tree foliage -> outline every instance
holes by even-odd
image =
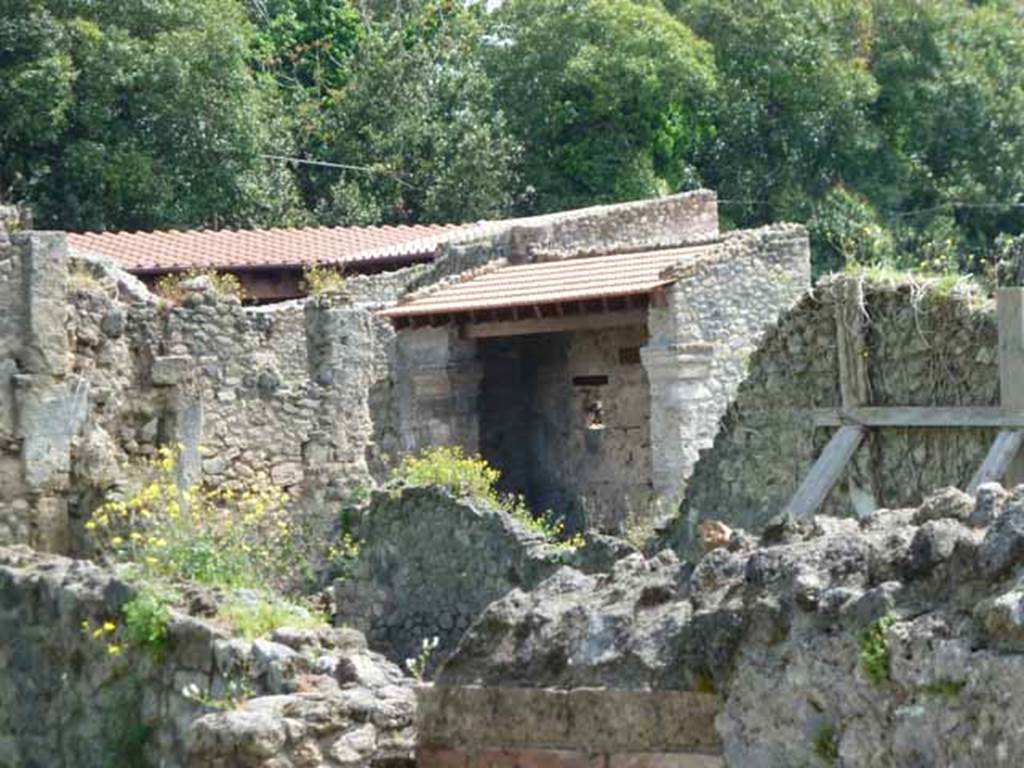
[[[71,229],[138,228],[256,223],[288,219],[293,201],[289,175],[269,166],[261,156],[281,138],[275,93],[261,87],[249,69],[249,30],[241,9],[230,0],[109,0],[100,4],[83,0],[9,0],[0,29],[0,82],[16,84],[0,91],[0,194],[30,200],[43,224]]]
[[[840,266],[847,259],[883,259],[897,266],[918,266],[941,270],[981,266],[995,235],[1004,230],[1019,232],[1023,224],[1017,204],[1024,189],[1024,108],[1024,69],[1021,65],[1024,23],[1010,3],[973,4],[958,0],[768,0],[754,4],[739,0],[672,0],[675,12],[714,47],[721,91],[715,121],[718,133],[698,161],[704,183],[720,190],[725,214],[736,223],[748,225],[785,218],[811,224],[818,270]],[[848,237],[859,230],[864,238]]]
[[[488,67],[515,135],[524,146],[523,176],[534,189],[539,210],[554,210],[593,203],[653,196],[695,185],[699,181],[691,160],[698,145],[714,132],[708,107],[716,86],[712,49],[657,4],[620,0],[510,0],[493,16],[486,52]]]
[[[313,150],[317,157],[360,167],[314,173],[315,207],[322,220],[364,223],[377,222],[459,221],[504,215],[516,184],[513,168],[517,147],[507,132],[504,115],[494,102],[492,85],[476,56],[482,32],[481,10],[442,0],[423,3],[404,15],[394,15],[368,27],[356,54],[351,60],[349,86],[331,95],[323,104],[323,126]]]
[[[999,257],[996,238],[1024,231],[1024,20],[1013,0],[508,0],[496,5],[441,0],[6,0],[0,26],[0,195],[33,203],[41,223],[62,228],[131,228],[306,223],[337,224],[466,220],[639,198],[705,185],[718,190],[726,226],[794,219],[809,224],[817,270],[840,268],[848,261],[934,269],[981,269]]]

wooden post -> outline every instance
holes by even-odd
[[[1024,409],[1024,287],[997,288],[997,304],[1000,386],[1000,398],[1002,408]],[[1004,483],[1011,488],[1024,481],[1024,454],[1019,450],[1015,450],[1005,470]],[[1009,444],[1008,438],[1004,438],[1004,443]]]
[[[967,489],[967,494],[974,495],[981,484],[988,482],[999,481],[1006,477],[1013,462],[1020,454],[1020,449],[1024,439],[1024,431],[1003,431],[998,434],[989,451],[984,462],[972,479]]]
[[[847,465],[861,443],[867,431],[864,427],[851,425],[840,428],[832,437],[788,504],[784,513],[795,519],[806,519],[814,515],[836,483]]]
[[[837,348],[839,367],[839,383],[842,409],[846,410],[869,405],[871,400],[862,287],[860,281],[846,280],[843,293],[836,305]],[[867,436],[868,451],[864,451],[860,460],[855,460],[850,485],[850,501],[857,514],[862,517],[878,507],[877,482],[875,478],[873,457],[871,453],[871,437]]]

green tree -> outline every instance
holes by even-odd
[[[673,5],[679,17],[713,45],[720,86],[715,115],[716,133],[700,154],[699,166],[707,183],[719,191],[723,213],[737,224],[747,225],[782,219],[805,221],[813,212],[813,204],[840,182],[857,184],[864,163],[877,147],[877,136],[869,114],[879,90],[868,68],[872,41],[870,6],[858,0],[678,0]]]
[[[348,62],[346,86],[330,93],[323,103],[320,128],[307,144],[310,156],[345,167],[308,169],[306,188],[312,191],[311,202],[321,220],[342,223],[452,221],[501,216],[507,211],[516,182],[512,167],[518,150],[506,131],[504,115],[494,102],[492,84],[479,63],[478,50],[482,33],[481,9],[446,0],[436,0],[415,6],[406,13],[366,19],[359,46]]]
[[[555,210],[593,203],[651,196],[695,185],[699,181],[690,160],[698,145],[713,133],[710,108],[716,84],[711,48],[656,3],[615,0],[509,0],[493,15],[486,58],[501,104],[524,149],[522,166],[525,181],[534,187],[539,210]]]
[[[32,203],[42,225],[73,229],[183,227],[280,222],[293,214],[295,198],[287,170],[260,157],[283,141],[273,92],[257,83],[248,66],[250,29],[238,4],[229,0],[9,0],[0,27],[0,82],[16,84],[14,89],[0,88],[0,194]]]
[[[1013,6],[1002,2],[978,5],[951,0],[921,3],[910,0],[874,0],[875,39],[871,69],[880,87],[874,116],[884,136],[884,150],[876,156],[865,190],[881,206],[897,213],[894,220],[908,248],[921,251],[926,260],[977,269],[999,232],[1022,232],[1024,217],[1018,205],[1024,194],[1024,25]]]

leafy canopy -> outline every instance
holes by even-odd
[[[510,0],[492,18],[484,55],[501,105],[524,148],[523,176],[535,190],[537,209],[560,210],[593,203],[653,196],[695,184],[698,178],[688,159],[697,145],[713,132],[709,108],[716,85],[711,48],[657,4],[622,0]]]
[[[259,84],[249,68],[249,27],[238,4],[229,0],[111,0],[99,4],[82,0],[9,0],[0,29],[0,82],[14,84],[0,89],[0,195],[31,201],[42,224],[70,229],[141,228],[257,223],[288,220],[294,200],[288,175],[269,166],[260,156],[281,139],[275,94]]]

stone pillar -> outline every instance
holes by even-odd
[[[72,441],[84,421],[88,406],[88,383],[68,371],[68,344],[66,328],[67,296],[67,249],[63,233],[18,232],[9,237],[20,263],[21,311],[16,367],[4,366],[10,377],[10,410],[16,437],[20,444],[21,477],[17,488],[8,492],[21,494],[29,504],[29,543],[40,550],[67,552],[69,532],[66,494],[69,482]]]
[[[399,333],[396,342],[394,371],[396,387],[398,423],[402,452],[414,452],[429,446],[446,445],[461,445],[469,454],[479,450],[478,394],[483,372],[481,363],[476,356],[476,341],[460,339],[456,330],[450,327],[404,330]]]
[[[699,455],[699,430],[714,399],[708,385],[714,346],[700,341],[681,344],[649,345],[641,349],[641,359],[648,377],[651,398],[650,419],[650,434],[652,458],[652,480],[655,494],[661,500],[672,503],[678,502]]]

